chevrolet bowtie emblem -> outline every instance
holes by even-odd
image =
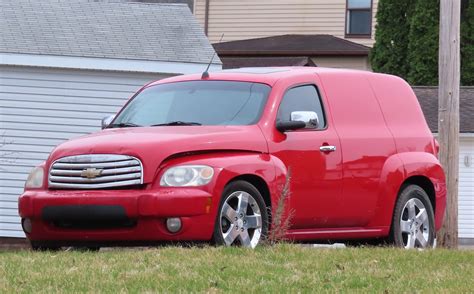
[[[95,178],[101,175],[101,174],[103,170],[102,169],[90,168],[86,168],[88,169],[84,169],[81,173],[81,177],[90,179]]]

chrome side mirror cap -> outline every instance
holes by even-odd
[[[290,120],[293,121],[301,121],[305,123],[307,127],[316,128],[320,127],[319,126],[319,118],[316,112],[310,111],[293,111],[295,112],[291,112]]]
[[[109,115],[111,116],[104,117],[101,121],[101,128],[104,129],[108,126],[109,126],[111,122],[112,122],[115,117],[115,115]]]

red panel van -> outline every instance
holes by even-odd
[[[398,246],[408,248],[433,246],[436,231],[441,227],[446,201],[445,175],[437,157],[438,146],[427,125],[417,100],[409,85],[398,77],[361,71],[295,67],[291,68],[253,68],[215,72],[208,76],[188,75],[170,78],[148,84],[138,91],[112,120],[105,120],[102,131],[68,141],[55,148],[46,161],[31,172],[19,201],[19,211],[25,233],[35,249],[75,245],[96,246],[173,241],[211,241],[217,244],[255,247],[269,232],[273,213],[290,170],[289,195],[285,209],[293,212],[286,238],[293,240],[339,240],[389,237]]]

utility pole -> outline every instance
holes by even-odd
[[[460,0],[440,0],[439,64],[439,117],[438,126],[440,150],[439,157],[441,163],[445,170],[447,189],[447,203],[446,212],[443,225],[438,236],[438,244],[443,247],[450,248],[456,248],[458,244],[458,182],[459,160],[459,98],[460,76],[460,23],[461,5]]]

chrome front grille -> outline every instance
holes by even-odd
[[[134,157],[125,155],[103,154],[87,154],[60,158],[53,163],[50,169],[49,176],[49,188],[62,189],[97,189],[123,187],[143,184],[143,170],[141,161]]]

